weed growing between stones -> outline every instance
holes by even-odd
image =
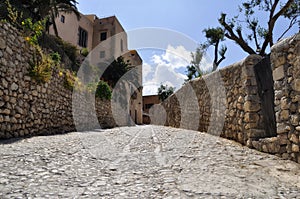
[[[39,83],[46,83],[51,79],[52,75],[52,68],[55,64],[50,55],[44,54],[42,50],[39,46],[35,45],[35,52],[31,61],[30,62],[29,75]]]

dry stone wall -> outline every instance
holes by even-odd
[[[28,75],[29,64],[33,56],[34,48],[28,44],[18,32],[18,31],[8,24],[0,23],[0,139],[6,138],[27,136],[32,135],[61,133],[76,130],[73,118],[72,109],[72,91],[65,88],[64,84],[65,78],[59,75],[59,72],[54,70],[51,80],[47,83],[43,84],[38,83]],[[110,101],[103,101],[96,99],[95,107],[89,111],[96,111],[99,122],[102,127],[114,127],[115,125],[111,112]],[[86,115],[79,118],[86,128],[92,128],[87,120],[90,116]],[[77,107],[79,111],[88,107],[89,100],[83,97],[81,106]],[[85,113],[88,111],[84,109]]]
[[[194,80],[186,84],[177,92],[160,105],[164,108],[158,109],[157,114],[162,115],[163,110],[166,114],[166,121],[165,125],[202,131],[235,140],[252,148],[268,153],[274,154],[283,158],[292,160],[300,163],[300,74],[300,32],[298,34],[282,41],[272,47],[270,56],[273,73],[275,100],[275,107],[277,132],[266,132],[264,127],[266,123],[262,111],[262,102],[258,93],[257,78],[255,77],[254,66],[262,60],[261,57],[254,55],[249,56],[243,61],[222,69],[221,70]],[[188,91],[191,87],[195,95],[191,95]],[[182,102],[187,102],[184,106]]]
[[[264,135],[263,120],[260,101],[257,91],[257,86],[254,71],[254,67],[262,58],[256,55],[251,55],[242,61],[213,73],[209,74],[185,84],[177,93],[173,95],[161,104],[166,112],[166,125],[174,127],[184,128],[206,132],[235,140],[241,143],[251,145],[251,141]]]
[[[285,159],[290,159],[300,163],[300,146],[299,142],[300,136],[300,84],[300,33],[278,43],[271,48],[271,61],[273,70],[273,74],[275,95],[275,107],[277,127],[277,135],[271,138],[261,139],[253,143],[253,146],[259,150],[277,155],[282,157]]]

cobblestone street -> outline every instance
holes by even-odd
[[[35,137],[21,140],[3,141],[0,148],[0,198],[300,198],[300,164],[288,161],[244,147],[234,142],[194,131],[154,126],[140,126],[138,127],[126,127],[82,133],[72,133],[61,135]]]

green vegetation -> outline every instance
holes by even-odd
[[[101,80],[102,81],[90,83],[87,86],[87,91],[91,93],[95,93],[95,95],[97,98],[110,100],[112,96],[112,92],[110,86],[105,82]]]
[[[23,33],[25,37],[25,40],[29,42],[30,44],[34,45],[38,45],[38,41],[39,37],[41,37],[43,33],[45,25],[45,21],[38,21],[34,23],[33,22],[31,18],[27,18],[21,23],[23,28]]]
[[[300,22],[299,18],[300,12],[300,0],[244,0],[239,7],[239,13],[231,19],[228,18],[226,13],[222,13],[218,20],[220,26],[213,28],[210,27],[203,30],[204,33],[207,40],[201,44],[194,54],[192,54],[193,61],[196,60],[196,64],[192,63],[187,68],[187,80],[190,80],[200,76],[201,71],[197,64],[197,63],[201,63],[202,55],[212,46],[214,49],[213,71],[217,70],[222,61],[226,59],[225,55],[227,51],[227,46],[220,44],[227,39],[237,44],[242,50],[250,55],[253,54],[257,54],[263,56],[267,55],[269,50],[273,45],[275,40],[274,35],[276,24],[279,20],[284,18],[287,23],[286,27],[280,27],[279,33],[283,33],[276,39],[278,41],[283,38],[286,33],[293,27],[298,24],[300,27]],[[201,57],[200,61],[194,58],[193,56]],[[258,16],[257,13],[261,13]]]
[[[6,0],[0,3],[0,12],[7,15],[5,16],[7,17],[3,17],[0,15],[1,16],[0,19],[5,20],[11,23],[12,25],[19,26],[18,19],[22,18],[23,13],[18,11],[15,7],[12,6],[9,0]]]
[[[208,28],[203,30],[204,34],[205,32],[205,38],[206,36],[207,40],[203,45],[203,49],[207,49],[208,47],[213,46],[214,48],[214,55],[213,66],[212,71],[215,71],[221,63],[226,58],[225,55],[227,51],[227,47],[224,45],[223,44],[219,50],[220,44],[221,42],[225,40],[224,36],[224,32],[222,28],[218,27],[216,28]],[[219,57],[220,55],[220,59]]]
[[[31,17],[33,23],[40,21],[46,21],[46,31],[49,27],[49,24],[53,24],[54,30],[57,37],[58,34],[55,22],[55,18],[58,16],[59,12],[65,12],[70,13],[72,12],[76,14],[79,19],[80,15],[76,6],[78,1],[74,0],[26,0],[28,1],[20,0],[6,0],[0,2],[0,19],[7,20],[18,28],[20,27],[21,22]]]
[[[72,90],[75,86],[85,91],[95,92],[97,97],[103,99],[110,99],[112,94],[110,86],[113,87],[117,82],[129,69],[130,64],[124,62],[123,57],[120,57],[113,61],[104,72],[103,77],[104,81],[99,81],[94,79],[90,80],[96,83],[89,84],[88,86],[83,86],[76,76],[76,72],[78,71],[80,64],[78,60],[79,54],[77,47],[59,38],[58,31],[55,22],[55,18],[60,14],[58,12],[75,13],[79,19],[80,15],[76,8],[77,0],[31,0],[27,1],[19,0],[4,0],[0,2],[0,21],[9,23],[16,27],[17,29],[22,31],[25,39],[28,43],[34,47],[33,57],[30,62],[29,75],[39,83],[45,83],[50,81],[52,76],[58,73],[59,76],[64,78],[64,86],[68,89]],[[83,68],[92,74],[99,73],[99,67],[90,66]],[[53,25],[53,27],[56,37],[48,34],[50,25]],[[89,54],[89,50],[85,48],[80,51],[81,55],[86,56]],[[87,78],[92,78],[92,75]]]
[[[272,47],[274,43],[274,29],[276,24],[280,18],[285,18],[288,23],[287,27],[281,27],[282,35],[278,39],[278,40],[284,36],[288,30],[292,28],[295,25],[300,23],[298,19],[300,12],[300,2],[296,0],[245,0],[239,7],[239,13],[242,13],[242,15],[235,16],[229,20],[226,13],[222,13],[218,20],[224,32],[225,37],[230,40],[235,42],[244,51],[249,54],[258,54],[264,57],[267,53],[268,48]],[[257,12],[261,12],[260,13],[261,18],[258,18]],[[264,24],[260,22],[267,22]]]
[[[168,87],[168,85],[161,85],[158,89],[158,95],[160,100],[163,101],[165,100],[174,93],[175,88],[173,87]]]
[[[75,86],[76,82],[78,82],[78,79],[75,74],[68,70],[63,71],[65,72],[60,71],[60,76],[64,75],[64,84],[65,88],[70,89],[68,90],[73,90]]]
[[[55,64],[50,55],[45,55],[39,46],[35,46],[35,52],[34,52],[32,61],[30,63],[29,75],[39,83],[45,83],[49,81],[51,79],[52,75],[52,68]]]
[[[61,62],[61,57],[59,53],[55,52],[54,52],[50,54],[51,59],[54,61],[55,65],[59,66]]]
[[[110,100],[112,96],[112,92],[109,86],[106,82],[102,81],[100,81],[97,86],[96,93],[96,97],[97,97],[103,100],[104,99]]]
[[[66,61],[71,62],[67,64],[69,65],[65,68],[75,72],[79,71],[78,70],[80,65],[77,59],[78,55],[79,56],[78,52],[77,47],[69,43],[62,40],[62,39],[52,35],[44,34],[43,36],[39,38],[39,45],[44,48],[46,49],[50,49],[53,51],[58,53],[63,61],[66,62]]]
[[[85,57],[87,57],[89,53],[88,49],[86,48],[82,48],[80,52],[82,56],[83,55]]]
[[[124,61],[124,57],[120,56],[109,65],[104,72],[102,76],[103,79],[112,87],[116,86],[115,85],[122,76],[129,71],[131,64]],[[104,67],[99,67],[102,68]]]
[[[204,46],[199,46],[194,53],[191,53],[192,60],[189,66],[187,66],[187,75],[188,79],[186,79],[186,81],[193,80],[191,79],[197,78],[201,76],[203,72],[202,71],[200,68],[200,64],[206,49],[206,47]]]

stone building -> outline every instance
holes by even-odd
[[[143,96],[143,123],[146,124],[150,124],[151,122],[149,115],[149,111],[150,109],[153,105],[161,103],[161,102],[158,95],[150,95],[148,96]]]
[[[125,61],[131,64],[132,68],[136,67],[138,71],[137,81],[139,86],[136,89],[133,96],[130,100],[130,107],[128,107],[128,111],[136,124],[142,124],[142,60],[137,51],[135,50],[128,50],[127,34],[118,19],[114,16],[103,18],[99,18],[93,14],[88,15],[80,14],[80,19],[73,13],[60,13],[56,20],[56,24],[58,32],[58,36],[64,40],[78,47],[78,49],[87,48],[90,52],[90,62],[94,65],[99,65],[99,63],[110,63],[119,56],[123,56]],[[53,27],[50,27],[49,33],[53,35],[55,34]]]

